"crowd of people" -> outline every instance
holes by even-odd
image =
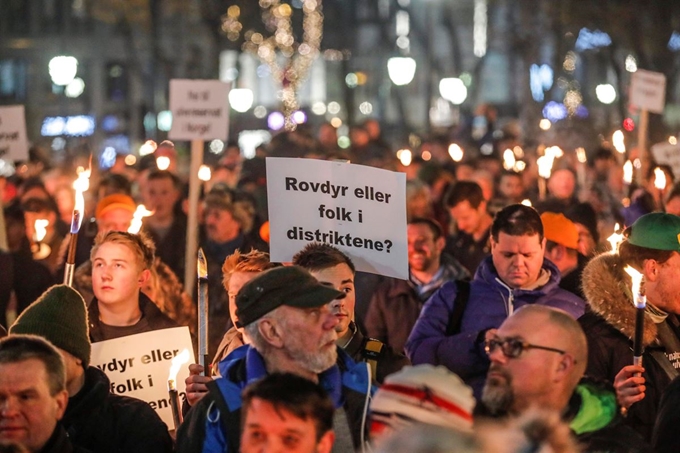
[[[405,166],[381,137],[377,121],[352,129],[352,148],[340,150],[332,126],[322,125],[317,138],[305,131],[280,133],[250,160],[231,142],[201,189],[198,238],[208,264],[208,363],[190,363],[179,428],[167,427],[147,402],[115,393],[105,372],[90,364],[92,343],[185,325],[196,339],[198,297],[194,288],[183,288],[188,211],[186,175],[175,145],[167,140],[132,167],[121,158],[108,170],[93,168],[82,228],[77,237],[74,284],[62,284],[73,204],[70,186],[76,174],[75,165],[53,164],[35,149],[14,176],[1,179],[8,250],[0,252],[0,323],[8,329],[0,344],[0,451],[61,452],[419,452],[679,452],[673,429],[680,418],[680,286],[680,186],[674,186],[672,170],[664,166],[668,189],[655,188],[648,178],[626,186],[620,177],[620,162],[608,148],[590,150],[590,164],[581,168],[569,152],[555,162],[544,193],[539,189],[535,158],[527,152],[527,167],[521,173],[503,169],[501,157],[472,153],[455,163],[442,140],[423,141],[420,155]],[[340,160],[406,172],[408,280],[358,271],[350,255],[327,243],[307,243],[287,264],[269,261],[265,156]],[[642,364],[633,364],[633,344],[640,323],[627,265],[642,273],[645,297]],[[128,232],[139,203],[151,211],[138,232]],[[622,232],[618,244],[607,243],[610,234]]]

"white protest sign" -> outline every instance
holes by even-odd
[[[651,148],[651,152],[656,163],[660,165],[667,165],[671,167],[675,175],[680,175],[680,145],[673,145],[667,142],[663,142],[655,144]]]
[[[229,85],[218,80],[197,80],[175,79],[170,81],[170,97],[169,102],[172,115],[172,125],[168,137],[172,140],[206,140],[217,139],[226,140],[228,136],[228,118],[229,108],[228,99]]]
[[[0,159],[7,159],[12,161],[23,160],[28,160],[28,148],[25,121],[25,114],[23,105],[0,107]]]
[[[322,242],[335,246],[350,257],[358,270],[404,279],[408,279],[408,267],[406,227],[405,174],[361,165],[309,159],[287,158],[267,158],[266,162],[270,233],[270,255],[272,261],[287,262],[309,242]]]
[[[117,394],[138,398],[150,404],[169,428],[173,428],[172,415],[167,385],[171,360],[185,349],[189,351],[190,363],[194,363],[192,343],[188,327],[184,326],[147,332],[95,343],[92,344],[91,364],[105,372],[111,383],[111,392]],[[181,367],[176,379],[177,389],[180,395],[181,401],[185,399],[185,379],[189,376],[188,363]]]
[[[659,114],[663,113],[665,104],[665,95],[666,79],[665,75],[661,73],[643,70],[640,69],[633,73],[631,78],[630,99],[631,104],[641,109]]]

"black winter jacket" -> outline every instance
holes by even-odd
[[[172,452],[173,446],[167,427],[152,408],[145,402],[135,398],[110,393],[110,381],[104,373],[95,367],[90,367],[86,370],[84,386],[78,394],[70,398],[62,422],[73,444],[97,453],[161,453]]]
[[[622,271],[625,266],[618,255],[606,253],[595,257],[586,267],[583,274],[583,288],[586,295],[589,309],[579,320],[586,334],[588,341],[588,362],[586,374],[594,378],[613,382],[615,377],[624,366],[633,365],[633,340],[635,329],[635,308],[631,299],[630,288],[630,278]],[[635,429],[648,441],[650,441],[661,395],[672,379],[660,364],[658,357],[664,358],[664,348],[657,342],[657,325],[647,316],[645,320],[643,365],[646,370],[643,376],[646,380],[646,395],[644,399],[630,407],[624,423]]]

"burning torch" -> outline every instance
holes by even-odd
[[[142,224],[144,218],[153,215],[154,211],[150,211],[146,209],[145,205],[141,204],[137,206],[137,207],[133,215],[133,218],[130,225],[128,229],[128,233],[136,234],[140,231]]]
[[[176,384],[177,375],[182,366],[189,361],[190,355],[188,350],[184,349],[183,351],[172,359],[171,365],[168,377],[168,389],[170,404],[172,411],[173,421],[175,432],[183,420],[179,400],[179,396]]]
[[[206,375],[206,364],[209,362],[208,357],[208,265],[202,248],[199,248],[198,253],[197,265],[198,283],[198,341],[199,345],[198,350],[198,362],[203,368],[203,375]]]
[[[77,180],[72,184],[75,191],[75,204],[72,216],[70,231],[70,237],[67,257],[65,265],[64,282],[65,285],[72,286],[74,272],[75,270],[75,257],[78,234],[82,221],[82,217],[84,214],[84,198],[83,193],[89,189],[89,178],[91,173],[91,169],[86,170],[79,168]]]
[[[42,241],[45,237],[47,233],[47,226],[49,225],[49,221],[45,219],[36,219],[34,223],[34,228],[35,232],[33,237],[34,241],[31,247],[32,255],[35,260],[40,260],[44,259],[51,254],[51,247],[47,244],[43,244]]]
[[[634,342],[634,365],[638,366],[642,366],[643,341],[644,315],[646,304],[646,297],[641,288],[643,278],[642,274],[630,266],[627,266],[624,270],[632,278],[632,291],[633,299],[636,309],[636,318]]]

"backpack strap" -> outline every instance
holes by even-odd
[[[451,336],[460,333],[463,315],[467,306],[470,294],[470,282],[462,280],[457,280],[456,282],[457,291],[453,306],[453,310],[448,322],[446,332],[446,336]]]
[[[207,418],[210,423],[220,423],[222,430],[225,434],[227,445],[236,451],[238,450],[240,435],[240,425],[238,421],[240,418],[240,406],[237,410],[230,409],[221,392],[217,381],[213,380],[205,384],[209,391],[209,395],[213,396],[213,403],[208,408]]]

